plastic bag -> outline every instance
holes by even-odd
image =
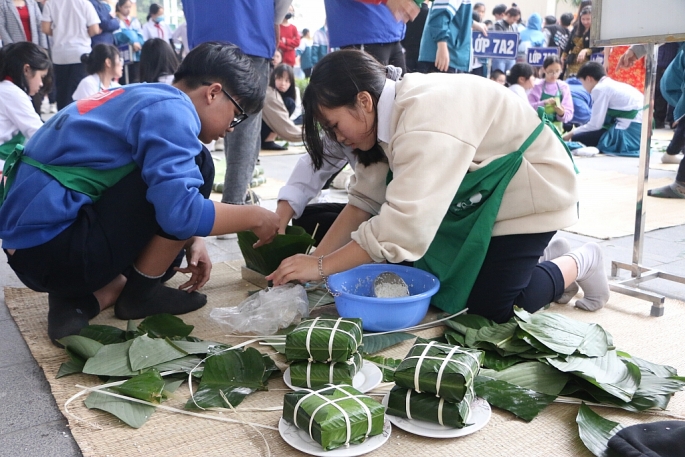
[[[281,328],[285,328],[294,323],[299,323],[300,319],[308,316],[309,304],[306,292],[303,286],[296,284],[286,284],[286,285],[265,289],[249,297],[239,305],[234,307],[216,308],[211,311],[210,317],[227,329],[230,334],[242,334],[271,335],[276,333]]]

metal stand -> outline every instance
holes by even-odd
[[[640,283],[654,279],[659,278],[685,284],[685,278],[642,266],[642,260],[644,229],[644,222],[646,218],[646,209],[644,204],[649,171],[651,135],[651,125],[653,117],[653,106],[651,102],[655,87],[656,73],[656,67],[658,47],[653,44],[648,44],[645,60],[646,72],[644,98],[646,109],[642,119],[641,146],[638,181],[635,226],[632,265],[612,260],[611,269],[611,277],[616,277],[620,269],[631,271],[631,279],[621,280],[610,283],[610,290],[652,302],[651,315],[656,317],[664,315],[664,295],[642,290],[637,287]]]

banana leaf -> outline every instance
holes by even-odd
[[[285,351],[288,361],[304,360],[324,362],[346,362],[355,353],[361,350],[362,340],[362,320],[355,318],[320,318],[303,321],[292,331],[286,337]]]
[[[191,325],[185,324],[182,319],[170,314],[162,313],[145,318],[136,328],[140,335],[145,334],[154,338],[187,338],[195,327]]]
[[[188,355],[185,351],[181,351],[166,340],[161,338],[150,338],[145,334],[132,340],[128,355],[131,368],[134,372],[140,370],[162,363],[181,358]]]
[[[605,419],[593,411],[586,405],[582,403],[577,414],[576,421],[578,425],[579,435],[586,447],[597,457],[603,457],[607,455],[608,449],[608,443],[611,438],[623,428],[621,424]]]
[[[462,314],[446,321],[445,322],[446,325],[460,334],[465,335],[468,328],[477,330],[484,327],[496,325],[495,322],[481,316],[468,314]],[[446,317],[446,315],[442,315],[438,317]]]
[[[271,243],[255,248],[252,245],[258,241],[257,235],[250,231],[245,231],[237,233],[238,245],[244,258],[248,268],[264,275],[268,275],[277,269],[282,260],[294,255],[306,253],[315,240],[300,227],[294,226],[288,226],[286,229],[286,234],[278,234]]]
[[[481,369],[479,375],[492,378],[498,380],[504,380],[512,384],[541,393],[558,396],[568,381],[569,375],[558,370],[544,363],[535,361],[529,361],[514,365],[505,369],[498,371],[487,369]]]
[[[59,369],[56,378],[60,378],[72,374],[81,373],[88,358],[93,357],[103,345],[95,340],[78,335],[71,335],[58,340],[64,347],[66,352],[70,360],[62,364]]]
[[[159,371],[153,369],[132,378],[120,385],[112,388],[115,391],[123,395],[154,403],[161,403],[163,396],[163,391],[165,387],[165,382],[160,375]]]
[[[298,387],[304,387],[308,388],[325,386],[327,384],[347,384],[352,385],[352,380],[361,368],[363,360],[360,353],[355,353],[347,362],[335,362],[327,363],[321,362],[295,361],[290,364],[290,369],[291,385]]]
[[[398,344],[409,339],[416,338],[416,335],[403,332],[393,332],[395,333],[375,334],[368,334],[363,337],[364,349],[364,354],[374,354],[394,345]]]
[[[130,366],[128,354],[133,340],[130,340],[123,343],[117,343],[105,345],[92,357],[87,360],[83,369],[83,373],[104,376],[131,377],[140,373],[133,371]]]
[[[90,325],[81,329],[79,335],[95,340],[104,345],[125,342],[126,340],[126,331],[120,329],[116,327],[105,325]]]
[[[342,385],[322,388],[314,391],[302,390],[285,394],[283,409],[283,418],[288,422],[309,433],[311,438],[322,446],[326,450],[331,450],[349,444],[358,444],[365,441],[367,437],[382,434],[385,418],[384,407],[372,398],[361,393],[349,385]]]
[[[396,385],[421,392],[427,392],[438,395],[448,401],[455,402],[461,401],[467,393],[473,389],[473,379],[477,375],[484,356],[481,351],[433,342],[425,342],[419,338],[402,362],[395,371],[394,380]]]
[[[485,399],[492,405],[510,412],[522,419],[528,421],[532,420],[556,398],[556,396],[537,392],[510,383],[503,380],[497,380],[482,376],[477,376],[474,382],[474,389],[477,396]]]
[[[225,408],[238,406],[246,396],[258,390],[267,390],[267,381],[276,365],[272,362],[268,365],[266,359],[271,360],[262,356],[260,352],[253,348],[248,348],[243,351],[233,350],[206,358],[201,382],[193,397],[186,403],[185,408],[190,409],[221,407]]]
[[[474,394],[469,391],[460,402],[450,402],[429,393],[418,393],[411,389],[395,386],[390,392],[388,399],[388,406],[386,412],[391,415],[430,422],[450,427],[461,428],[471,424],[467,424],[470,414],[470,405],[474,398]]]
[[[383,382],[393,382],[394,378],[394,374],[397,367],[401,364],[402,360],[400,359],[389,358],[381,356],[373,356],[365,355],[364,359],[373,363],[381,370],[383,377]]]

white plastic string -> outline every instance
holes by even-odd
[[[336,364],[336,362],[332,362],[331,364],[330,362],[329,373],[329,383],[333,383],[334,371],[334,367]]]
[[[449,345],[441,344],[433,341],[429,343],[436,348],[452,350],[453,346],[457,348],[457,352],[462,353],[469,356],[474,359],[474,361],[480,366],[480,361],[478,357],[471,351],[465,350],[458,346]],[[426,345],[426,343],[415,343],[414,346],[422,346]]]
[[[411,412],[411,395],[412,391],[411,389],[407,389],[407,391],[405,399],[405,408],[407,416],[407,418],[411,420],[412,419]]]
[[[340,319],[337,319],[332,329],[331,330],[329,337],[329,342],[328,347],[329,357],[327,361],[332,361],[333,353],[333,345],[335,337],[335,334],[337,330],[342,318],[338,318]]]
[[[307,387],[310,388],[312,387],[311,382],[311,370],[312,362],[307,362],[306,375],[306,377]]]
[[[445,357],[441,365],[437,375],[436,386],[436,396],[440,397],[440,387],[443,374],[446,367],[449,363],[452,356],[458,349],[455,345]],[[469,367],[467,367],[471,374],[471,378],[473,377],[473,373]],[[453,361],[456,362],[458,361]]]
[[[307,330],[307,333],[305,343],[305,347],[309,355],[309,359],[308,359],[310,362],[314,360],[310,349],[311,335],[313,331],[314,327],[316,323],[320,318],[318,316],[313,322],[312,320]],[[291,333],[295,333],[297,329],[296,329]]]
[[[443,407],[445,402],[444,398],[440,398],[439,404],[438,407],[438,421],[440,425],[444,426],[443,419]]]
[[[416,357],[410,357],[413,358],[417,358],[419,359],[416,364],[415,368],[414,381],[414,388],[418,393],[422,393],[421,392],[419,384],[420,370],[423,360],[427,355],[430,348],[436,342],[432,341],[426,345],[420,356]]]

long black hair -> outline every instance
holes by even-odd
[[[518,83],[519,78],[522,77],[528,80],[533,74],[533,68],[529,64],[525,63],[518,63],[513,65],[509,71],[509,73],[506,77],[507,82],[510,86]]]
[[[110,59],[112,65],[114,65],[116,60],[120,58],[119,51],[115,46],[101,43],[94,46],[90,54],[83,54],[81,57],[81,62],[85,64],[87,72],[90,75],[101,72],[105,69],[107,59]]]
[[[577,37],[581,37],[585,35],[589,30],[584,27],[580,18],[585,15],[590,15],[591,17],[592,7],[588,6],[583,8],[579,14],[575,26],[574,24],[573,35]]]
[[[375,111],[386,80],[386,68],[366,52],[352,49],[344,49],[327,55],[318,62],[302,98],[303,113],[303,137],[305,146],[316,170],[322,168],[325,155],[322,139],[320,135],[321,130],[333,141],[337,142],[335,133],[322,123],[323,117],[321,108],[332,109],[342,107],[355,108],[358,94],[366,90],[372,98]],[[379,146],[369,151],[355,151],[361,164],[368,165],[385,159],[385,155]],[[376,118],[371,129],[375,131],[377,124]]]
[[[285,93],[281,93],[282,97],[288,97],[294,100],[296,99],[296,87],[293,68],[289,65],[285,64],[278,64],[271,73],[269,80],[269,86],[276,89],[275,82],[276,78],[281,78],[285,75],[289,78],[290,84],[289,88]]]
[[[174,75],[174,83],[182,82],[192,89],[199,87],[204,82],[219,82],[240,104],[247,114],[253,114],[258,112],[262,109],[266,90],[250,59],[235,45],[223,42],[205,42],[192,49],[184,59]]]
[[[0,80],[10,79],[16,85],[28,94],[29,90],[28,83],[25,77],[24,70],[24,66],[28,64],[33,73],[42,70],[48,70],[48,74],[51,74],[52,66],[51,61],[46,51],[37,45],[31,42],[19,42],[12,43],[0,48]],[[44,87],[48,86],[45,79]],[[49,87],[45,90],[49,90]]]
[[[179,65],[179,60],[168,42],[160,38],[153,38],[146,41],[142,46],[140,58],[140,65],[139,69],[141,82],[156,83],[161,76],[174,75]]]

